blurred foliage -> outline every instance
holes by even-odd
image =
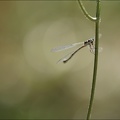
[[[51,53],[51,49],[56,46],[63,45],[86,40],[87,39],[94,36],[94,24],[86,19],[83,15],[76,1],[0,1],[0,119],[10,118],[13,119],[21,119],[23,118],[28,119],[59,118],[72,118],[70,119],[79,118],[85,118],[86,116],[90,94],[94,57],[86,48],[82,50],[70,61],[66,64],[55,64],[61,57],[70,52],[70,50],[58,53]],[[97,85],[94,104],[93,108],[92,117],[101,119],[103,118],[120,119],[120,97],[119,93],[120,89],[120,77],[119,70],[120,72],[119,62],[120,56],[119,52],[120,48],[119,34],[120,28],[120,1],[103,1],[101,7],[102,11],[101,12],[101,31],[102,37],[100,40],[100,44],[103,48],[103,52],[99,54],[99,61],[97,81]],[[94,1],[84,1],[85,6],[92,16],[95,14],[95,7],[96,5]]]

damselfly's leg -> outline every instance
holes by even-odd
[[[95,54],[95,47],[91,44],[88,45],[88,46],[90,50],[91,53],[94,54]]]
[[[91,53],[94,54],[95,54],[95,47],[96,46],[90,45],[88,46]],[[98,50],[98,52],[102,52],[103,48],[101,47],[99,47]]]

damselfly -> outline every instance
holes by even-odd
[[[65,63],[69,61],[78,51],[87,46],[89,47],[90,52],[94,54],[95,53],[94,40],[96,39],[92,38],[91,38],[83,42],[80,42],[76,43],[63,46],[60,46],[52,49],[52,52],[57,52],[69,49],[79,45],[81,46],[79,47],[75,50],[72,52],[68,54],[58,61],[58,62],[62,62]],[[103,48],[99,48],[99,52],[101,49]]]

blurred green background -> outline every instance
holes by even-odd
[[[94,55],[90,53],[86,47],[78,53],[66,64],[55,64],[59,59],[71,51],[69,50],[57,53],[52,53],[51,49],[57,46],[83,41],[94,36],[94,23],[86,19],[79,8],[77,1],[0,1],[0,119],[6,118],[17,119],[36,119],[34,118],[43,119],[69,119],[81,119],[86,118],[86,115],[89,101],[92,78]],[[101,7],[101,25],[100,29],[102,36],[100,40],[100,46],[104,49],[99,55],[99,61],[97,81],[96,91],[92,113],[92,118],[107,119],[109,118],[114,119],[120,119],[120,45],[120,13],[119,15],[120,7],[120,2],[116,1],[103,1]],[[89,2],[85,1],[84,4],[91,15],[95,15],[96,2]]]

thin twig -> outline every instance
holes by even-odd
[[[86,10],[81,0],[78,0],[79,5],[85,16],[87,18],[92,21],[96,21],[96,18],[91,16],[90,14],[89,16],[89,14]]]
[[[95,23],[95,41],[96,39],[95,44],[95,51],[94,64],[93,77],[92,86],[90,100],[88,110],[87,116],[87,120],[91,119],[90,118],[92,108],[93,104],[94,97],[95,91],[96,81],[97,73],[98,59],[98,53],[99,39],[99,33],[100,25],[99,27],[100,21],[100,0],[95,0],[97,1],[96,12],[96,17],[97,19]]]
[[[89,120],[91,115],[91,112],[93,104],[94,97],[95,91],[96,81],[97,73],[98,59],[98,53],[99,39],[99,31],[100,17],[100,0],[96,0],[97,4],[96,9],[96,17],[95,18],[89,15],[89,14],[86,10],[84,6],[85,5],[83,5],[81,0],[78,0],[79,5],[81,8],[81,9],[83,12],[85,16],[85,17],[94,22],[95,22],[95,41],[96,39],[95,44],[95,50],[94,65],[93,75],[92,86],[91,91],[90,100],[88,108],[87,116],[86,120]]]

